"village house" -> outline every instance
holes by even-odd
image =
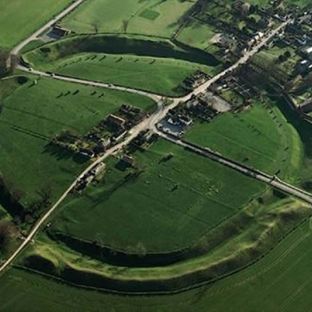
[[[120,117],[113,114],[110,114],[106,120],[109,125],[115,128],[120,129],[120,128],[124,129],[126,124],[126,120]]]
[[[312,61],[312,46],[309,46],[309,47],[302,49],[302,53],[305,58],[311,61]]]
[[[50,33],[50,34],[54,36],[54,37],[61,38],[70,34],[72,32],[68,29],[64,28],[59,25],[54,25]]]

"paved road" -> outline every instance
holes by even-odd
[[[121,143],[108,150],[103,156],[99,158],[81,173],[53,206],[40,218],[26,238],[13,254],[0,266],[0,273],[6,269],[16,258],[21,252],[32,240],[42,226],[63,201],[75,186],[78,181],[95,166],[102,161],[121,150],[123,146],[127,145],[130,141],[138,135],[140,131],[147,129],[154,129],[156,132],[156,126],[159,121],[166,116],[169,110],[176,107],[181,102],[189,100],[193,96],[203,92],[214,83],[236,69],[241,65],[245,63],[265,45],[270,40],[291,21],[287,21],[265,36],[259,44],[249,51],[233,65],[207,81],[189,94],[183,97],[177,98],[173,98],[171,104],[166,106],[162,105],[161,100],[162,96],[128,88],[123,88],[125,90],[129,92],[145,95],[156,100],[158,104],[158,109],[149,117],[144,120],[130,131],[129,136]],[[56,17],[36,32],[29,38],[25,40],[15,48],[13,49],[12,54],[18,53],[26,44],[34,39],[38,35],[57,21],[70,12],[83,2],[83,0],[78,0]],[[84,84],[92,86],[96,86],[113,89],[122,88],[109,84],[89,81],[56,75],[51,77],[54,79]],[[49,74],[38,71],[34,71],[35,74],[46,76]],[[30,70],[20,66],[20,69],[28,71]],[[230,166],[230,161],[228,164],[224,163],[222,164]],[[285,189],[288,186],[284,185]]]
[[[192,151],[198,154],[208,158],[224,166],[228,167],[252,178],[256,179],[269,185],[285,193],[295,197],[304,201],[308,203],[312,204],[312,194],[291,185],[281,180],[277,176],[272,176],[260,171],[244,165],[225,157],[219,153],[216,152],[208,148],[204,148],[177,138],[164,133],[158,130],[154,130],[158,135],[164,139],[172,143],[179,145]]]

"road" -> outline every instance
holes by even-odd
[[[24,47],[32,41],[37,39],[40,35],[46,31],[56,23],[62,19],[67,15],[76,9],[78,6],[82,4],[85,0],[76,0],[70,5],[44,25],[41,27],[26,39],[21,42],[15,47],[12,49],[10,54],[13,56],[17,56]]]
[[[114,90],[127,92],[143,96],[150,98],[156,102],[161,102],[164,96],[140,90],[119,86],[109,83],[100,82],[87,80],[55,74],[51,74],[33,69],[29,70],[30,69],[23,66],[19,65],[18,64],[17,69],[29,72],[29,73],[43,77],[47,77],[53,79],[68,82],[84,85]]]
[[[262,40],[244,55],[234,64],[213,77],[185,96],[173,98],[169,98],[173,103],[163,108],[162,112],[158,112],[157,116],[159,117],[157,121],[155,118],[155,123],[165,117],[169,110],[175,108],[180,102],[184,102],[197,95],[203,92],[216,82],[230,73],[235,71],[240,66],[248,62],[251,57],[253,56],[284,28],[292,21],[288,20],[275,29],[271,31],[262,38]],[[162,101],[164,95],[144,91],[136,89],[129,88],[118,86],[108,83],[87,80],[71,77],[55,74],[49,74],[45,72],[37,70],[27,68],[23,66],[19,65],[18,68],[23,71],[30,72],[37,75],[45,77],[50,77],[54,79],[64,81],[86,85],[111,89],[114,90],[124,91],[136,94],[145,96],[151,98],[157,102]]]
[[[10,266],[10,265],[22,251],[33,239],[41,227],[64,200],[73,189],[79,180],[87,173],[98,164],[103,161],[108,157],[118,152],[142,131],[148,129],[154,129],[156,132],[156,126],[159,121],[165,117],[169,110],[174,108],[181,102],[187,101],[193,96],[202,93],[214,83],[236,69],[241,65],[247,62],[254,55],[288,24],[290,20],[284,23],[264,36],[260,43],[255,46],[238,60],[236,63],[210,79],[187,95],[179,98],[171,98],[172,102],[170,105],[162,106],[162,97],[163,96],[133,89],[120,87],[109,84],[90,81],[56,75],[50,75],[46,73],[38,71],[33,71],[34,75],[49,76],[54,79],[76,83],[112,89],[124,90],[128,92],[144,95],[154,99],[158,104],[158,108],[154,113],[132,129],[124,141],[108,150],[105,154],[94,162],[79,175],[51,208],[39,219],[25,239],[12,255],[0,265],[0,273]],[[33,34],[32,36],[25,40],[12,50],[12,54],[15,55],[27,44],[56,22],[80,5],[85,0],[78,0],[65,10]],[[29,72],[29,69],[20,66],[20,69]],[[235,169],[230,163],[222,163]],[[273,183],[279,185],[278,180]],[[288,186],[284,185],[285,189]]]
[[[188,149],[204,157],[206,157],[222,165],[230,168],[254,179],[258,180],[267,184],[282,192],[295,197],[308,203],[312,204],[312,194],[291,185],[281,180],[277,176],[272,176],[260,171],[244,165],[230,159],[210,149],[201,147],[176,137],[171,136],[162,132],[158,130],[154,130],[158,135],[164,139],[172,143],[179,145],[184,148]]]
[[[103,156],[98,158],[83,171],[73,182],[68,188],[61,196],[58,200],[41,218],[34,226],[31,231],[22,243],[17,249],[0,267],[0,272],[4,271],[14,260],[20,253],[32,240],[40,228],[47,220],[51,215],[58,207],[75,187],[78,181],[89,172],[96,166],[110,156],[115,154],[119,151],[125,146],[140,133],[140,132],[148,127],[152,119],[155,118],[154,114],[136,126],[132,129],[129,136],[122,142],[116,145],[107,151]],[[156,114],[161,110],[157,109]]]

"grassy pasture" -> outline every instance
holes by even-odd
[[[204,50],[212,54],[218,51],[218,47],[214,45],[212,41],[218,32],[213,26],[208,24],[197,21],[192,21],[185,27],[182,30],[178,35],[176,39],[181,42],[187,45]]]
[[[29,82],[19,87],[3,100],[0,118],[0,129],[1,133],[0,142],[1,151],[0,156],[0,173],[13,188],[22,191],[25,202],[29,203],[30,199],[36,197],[36,192],[43,187],[51,187],[54,198],[69,185],[75,175],[82,169],[82,165],[75,162],[68,155],[61,153],[55,154],[46,147],[50,139],[63,130],[70,129],[82,134],[87,132],[109,113],[116,110],[122,103],[129,103],[149,110],[154,105],[152,101],[139,96],[107,90],[86,87],[74,84],[61,82],[50,79],[39,79],[36,86],[33,82],[35,78],[31,78]],[[3,83],[11,85],[11,81],[0,82],[0,87]]]
[[[246,224],[238,222],[234,226],[239,228],[235,234],[222,241],[216,246],[212,246],[200,256],[194,255],[188,259],[181,260],[167,265],[156,265],[148,267],[122,265],[111,262],[107,263],[103,258],[99,260],[84,254],[83,249],[77,252],[58,241],[52,241],[42,233],[37,239],[36,243],[29,247],[18,264],[54,276],[61,278],[76,285],[83,285],[104,289],[127,292],[140,291],[145,293],[158,290],[168,291],[193,286],[201,282],[206,282],[242,269],[268,252],[273,247],[301,221],[311,215],[311,209],[306,205],[292,199],[287,198],[273,203],[267,203],[260,207],[247,207],[243,212],[255,217],[254,221]],[[233,224],[228,227],[226,231],[233,234]]]
[[[294,183],[298,183],[298,180],[304,156],[302,143],[298,133],[287,121],[278,108],[272,103],[266,106],[262,103],[257,102],[249,109],[240,113],[228,113],[221,115],[209,123],[196,123],[186,134],[186,139],[203,146],[209,147],[221,153],[226,156],[261,170],[274,174],[277,170],[281,170],[280,176]]]
[[[116,160],[111,160],[109,168],[103,180],[96,186],[90,187],[82,197],[70,197],[54,220],[52,229],[91,241],[97,240],[102,244],[117,249],[135,253],[143,249],[149,252],[166,252],[186,247],[192,244],[216,225],[239,210],[253,198],[265,191],[265,185],[249,179],[239,174],[169,143],[161,140],[152,146],[150,150],[136,153],[135,158],[143,173],[134,180],[126,182],[125,177],[129,172],[123,172],[115,168]],[[167,162],[163,162],[162,158],[172,152],[174,157]]]
[[[290,234],[267,255],[258,262],[239,272],[213,284],[175,295],[151,296],[130,296],[112,295],[92,290],[81,289],[64,284],[59,281],[26,271],[14,268],[1,276],[0,291],[2,302],[1,311],[21,311],[30,308],[34,311],[58,311],[66,306],[66,311],[96,311],[105,305],[106,309],[121,312],[152,312],[185,311],[206,312],[208,307],[211,312],[225,311],[235,312],[239,310],[243,312],[278,311],[290,312],[295,311],[308,311],[312,303],[310,294],[312,282],[309,272],[312,249],[310,248],[312,237],[309,222],[305,222]],[[32,306],[35,300],[37,307]]]
[[[115,84],[144,90],[169,96],[176,96],[184,94],[186,92],[181,86],[182,81],[187,77],[193,74],[195,71],[200,70],[209,74],[213,74],[216,70],[216,68],[180,60],[164,58],[140,57],[133,55],[123,55],[93,54],[78,54],[67,58],[61,59],[56,62],[52,63],[43,64],[40,68],[62,74],[75,77],[98,81],[102,81]]]
[[[35,31],[46,22],[72,2],[69,0],[0,0],[0,6],[1,10],[0,19],[0,48],[11,48],[23,39]]]
[[[150,1],[132,0],[125,0],[121,2],[113,0],[89,0],[75,11],[63,20],[62,24],[66,27],[73,30],[78,33],[126,33],[143,34],[155,36],[170,37],[176,31],[180,24],[179,20],[196,1],[190,1],[170,0],[164,1],[154,0]]]

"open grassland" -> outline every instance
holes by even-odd
[[[58,311],[60,304],[68,311],[84,311],[88,306],[88,311],[96,311],[100,305],[105,303],[106,308],[119,311],[144,311],[148,312],[161,311],[191,311],[205,312],[209,306],[209,311],[256,311],[280,311],[278,307],[282,307],[284,311],[307,311],[311,303],[309,299],[311,284],[308,273],[311,254],[311,230],[309,222],[305,222],[285,238],[271,251],[261,259],[247,268],[239,272],[212,284],[176,295],[148,296],[130,296],[112,295],[90,290],[75,288],[54,279],[44,277],[37,274],[18,269],[14,269],[1,276],[0,292],[2,300],[2,311],[20,311],[33,305],[35,299],[37,310]],[[46,247],[42,247],[41,251],[47,256],[58,251],[51,246],[50,250]],[[75,263],[75,267],[79,268],[82,264],[83,259],[76,259],[78,256],[71,256]],[[129,270],[124,269],[110,272],[114,274],[129,274]],[[64,250],[59,256],[66,257]],[[240,294],[245,293],[248,299]]]
[[[0,6],[1,10],[0,19],[0,48],[11,48],[23,39],[31,34],[46,22],[72,2],[69,0],[0,0]]]
[[[97,81],[101,81],[143,90],[169,96],[178,96],[187,93],[180,85],[186,77],[190,76],[199,70],[212,75],[216,72],[217,68],[198,64],[185,61],[166,58],[138,57],[134,55],[123,55],[93,54],[80,54],[70,57],[62,59],[54,63],[48,63],[39,67],[42,69],[69,76],[82,78]]]
[[[84,250],[76,251],[58,241],[52,241],[44,235],[40,235],[34,245],[27,249],[19,263],[24,266],[58,277],[75,284],[128,293],[138,292],[149,293],[164,291],[165,292],[191,288],[223,277],[240,269],[262,257],[281,239],[303,220],[311,215],[311,209],[306,204],[287,198],[279,201],[276,197],[273,202],[268,201],[262,205],[251,204],[231,220],[220,226],[217,232],[205,238],[208,248],[201,244],[202,254],[193,253],[190,257],[167,264],[148,266],[137,263],[129,266],[125,255],[122,263],[114,261],[114,251],[112,251],[110,262],[101,252],[94,258],[87,253],[84,257]],[[146,258],[146,254],[138,254],[141,259]]]
[[[294,127],[289,124],[279,109],[272,103],[268,100],[266,104],[259,102],[253,104],[251,108],[239,113],[228,113],[221,115],[209,123],[203,122],[201,123],[197,122],[186,134],[186,139],[203,146],[208,147],[238,161],[273,174],[279,171],[279,175],[285,179],[298,184],[304,156],[303,147],[300,137]]]
[[[72,130],[83,135],[110,113],[118,109],[121,104],[130,103],[144,109],[150,109],[155,104],[150,100],[134,95],[107,90],[86,87],[75,84],[60,82],[50,79],[39,79],[31,78],[28,82],[16,88],[14,92],[2,100],[0,119],[0,129],[1,133],[0,142],[1,151],[0,156],[0,173],[13,190],[22,192],[24,201],[28,204],[31,198],[36,197],[37,192],[42,189],[51,189],[54,198],[69,185],[73,178],[81,169],[82,164],[76,163],[68,154],[51,150],[48,146],[51,139],[63,130]],[[0,83],[12,88],[12,81],[8,80]],[[7,90],[3,85],[0,89]]]
[[[218,47],[213,44],[218,32],[213,26],[196,20],[193,20],[187,24],[179,33],[176,39],[180,42],[193,47],[201,49],[213,54],[218,51]]]
[[[124,172],[115,168],[117,160],[111,160],[104,179],[97,185],[87,190],[86,194],[81,197],[71,197],[63,207],[53,223],[53,230],[63,232],[86,240],[95,241],[118,250],[123,250],[130,253],[142,250],[149,252],[166,252],[186,247],[192,244],[216,225],[242,208],[251,200],[265,190],[265,186],[230,170],[164,141],[160,140],[145,152],[136,152],[135,157],[140,174],[129,180],[129,170]],[[174,156],[168,161],[164,161],[170,152]]]
[[[62,23],[66,27],[78,33],[125,33],[144,34],[156,36],[170,37],[178,28],[182,17],[192,6],[196,1],[169,0],[165,1],[154,0],[150,1],[143,0],[124,0],[121,2],[113,0],[89,0],[66,18]]]

